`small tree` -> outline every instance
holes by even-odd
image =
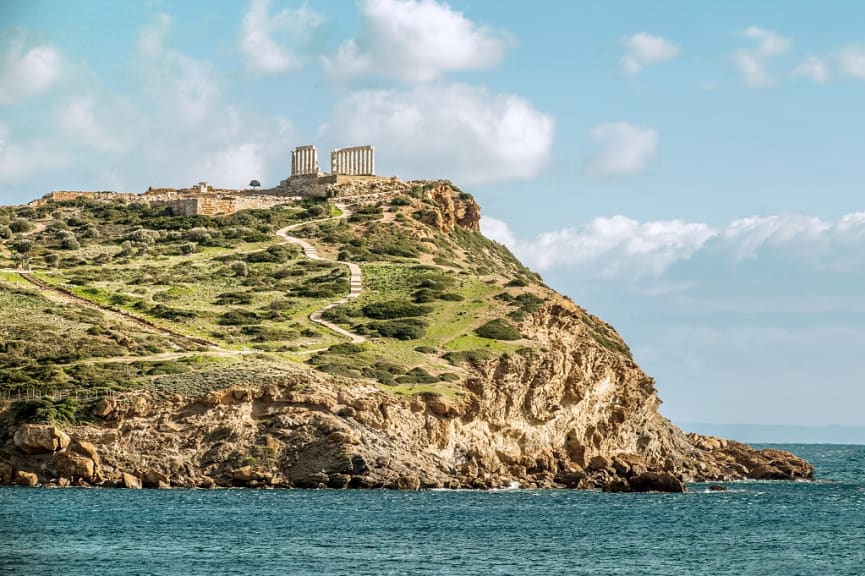
[[[18,218],[12,222],[9,226],[12,232],[17,233],[25,233],[30,231],[33,229],[33,225],[27,220],[23,218]]]
[[[14,258],[20,268],[24,268],[29,261],[29,254],[33,246],[32,242],[28,240],[20,240],[13,243],[12,247],[15,252]]]
[[[254,179],[250,181],[249,186],[253,188],[254,189],[261,186],[260,182],[258,180]]]

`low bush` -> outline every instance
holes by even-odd
[[[404,375],[396,378],[396,381],[401,384],[428,384],[438,382],[439,378],[431,374],[422,367],[415,367],[410,370]]]
[[[364,315],[370,318],[384,320],[391,319],[415,317],[426,315],[430,312],[430,308],[403,301],[387,301],[364,305],[362,311]]]
[[[517,329],[503,319],[494,319],[479,327],[475,331],[478,336],[498,340],[505,340],[507,341],[520,339],[521,335]]]
[[[464,351],[452,351],[445,354],[443,358],[452,364],[457,365],[464,363],[477,364],[490,359],[492,355],[488,350],[466,350]]]
[[[421,338],[424,336],[427,326],[426,322],[412,318],[393,320],[371,322],[359,327],[364,333],[376,335],[383,337],[401,340],[408,340]]]

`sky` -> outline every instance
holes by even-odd
[[[550,285],[616,327],[630,345],[636,360],[657,382],[663,414],[680,423],[865,426],[865,160],[865,4],[854,0],[694,2],[690,0],[566,2],[396,0],[227,2],[4,0],[0,2],[0,203],[23,203],[57,189],[143,192],[149,186],[186,187],[202,179],[221,187],[243,187],[253,178],[270,187],[289,174],[291,148],[315,143],[324,159],[331,148],[375,144],[377,172],[406,178],[449,178],[480,201],[483,233],[506,245]]]

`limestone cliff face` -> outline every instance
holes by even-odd
[[[681,480],[788,479],[812,476],[810,465],[788,453],[773,450],[759,451],[738,443],[683,433],[658,413],[659,401],[652,381],[624,353],[601,346],[592,337],[583,312],[561,296],[526,319],[520,328],[540,348],[483,362],[470,368],[463,398],[431,396],[404,399],[362,382],[328,377],[301,369],[284,375],[279,384],[261,388],[221,390],[195,400],[181,397],[157,398],[142,394],[104,400],[94,407],[94,423],[61,430],[51,426],[21,425],[6,444],[7,462],[0,466],[0,482],[98,483],[130,487],[207,486],[382,487],[413,489],[424,487],[503,487],[516,482],[523,486],[601,488],[610,490],[677,489]]]
[[[470,195],[455,191],[451,182],[441,181],[425,185],[423,194],[425,198],[434,202],[438,209],[428,212],[423,219],[423,222],[445,234],[452,232],[458,226],[474,231],[480,231],[480,207]]]

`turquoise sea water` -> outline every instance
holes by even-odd
[[[728,492],[708,492],[708,485],[692,484],[687,494],[611,494],[571,491],[429,492],[260,490],[200,490],[0,489],[0,575],[200,575],[441,574],[454,575],[651,574],[865,575],[865,446],[791,445],[784,447],[814,462],[822,482],[730,483]]]

